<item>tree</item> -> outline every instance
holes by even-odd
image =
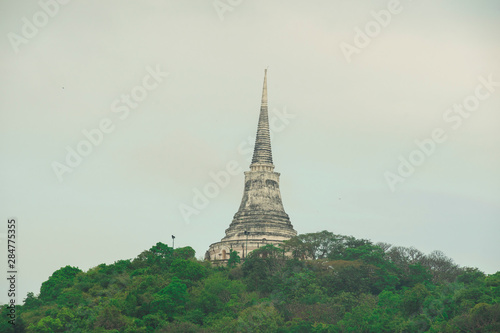
[[[500,271],[499,271],[494,274],[490,275],[489,275],[485,278],[485,282],[486,286],[491,287],[500,287]]]
[[[187,260],[190,259],[194,259],[195,257],[195,251],[192,247],[188,246],[186,247],[178,248],[173,251],[173,255],[175,258],[179,258]]]
[[[0,314],[2,319],[0,322],[0,332],[10,333],[14,333],[16,331],[14,330],[18,325],[18,318],[12,318],[8,315],[10,315],[10,309],[9,309],[7,304],[3,305],[0,305]],[[14,325],[8,321],[12,320],[15,319],[15,325]]]
[[[165,259],[168,258],[172,256],[174,251],[173,248],[172,248],[165,244],[160,242],[159,242],[151,248],[149,249],[150,253],[159,258]]]
[[[172,281],[164,288],[154,295],[154,298],[151,305],[152,312],[162,312],[167,314],[170,319],[172,319],[174,315],[180,313],[184,311],[188,296],[187,291],[187,287],[178,277],[173,277]]]
[[[421,263],[425,256],[422,252],[412,247],[392,246],[386,253],[387,258],[401,269],[407,273],[409,265]]]
[[[38,307],[42,304],[41,300],[37,297],[35,296],[33,292],[29,292],[28,291],[27,296],[24,300],[24,304],[23,308],[25,309],[29,309]]]
[[[238,318],[238,332],[267,333],[277,332],[279,327],[283,324],[283,319],[274,306],[268,303],[262,303],[249,307],[241,312]]]
[[[304,243],[299,237],[295,236],[288,240],[286,240],[281,244],[280,244],[283,248],[285,253],[290,253],[293,259],[301,259],[303,260],[306,259],[310,251],[307,244]]]
[[[343,251],[343,236],[333,234],[333,233],[324,230],[320,232],[304,234],[297,236],[300,241],[304,244],[307,256],[313,259],[323,259]]]
[[[174,249],[163,243],[159,242],[148,250],[143,252],[137,256],[137,258],[132,261],[131,265],[131,269],[149,268],[150,271],[159,272],[164,269],[168,269],[170,265],[174,259]],[[188,256],[192,253],[187,249],[182,249],[177,252],[177,257]]]
[[[55,300],[61,293],[63,289],[72,286],[76,275],[82,272],[79,268],[70,266],[66,266],[54,272],[48,280],[42,283],[39,299],[46,301],[51,300]]]
[[[454,263],[452,259],[445,256],[443,252],[439,251],[433,251],[427,256],[422,260],[422,265],[430,269],[433,276],[433,282],[453,282],[456,278],[461,272],[458,266]]]
[[[463,273],[458,276],[456,281],[462,283],[467,284],[478,284],[484,282],[485,276],[483,272],[476,268],[469,267],[465,267],[464,269],[463,267]]]
[[[319,302],[325,299],[323,288],[316,283],[316,276],[310,270],[305,270],[301,272],[293,273],[289,276],[285,278],[279,289],[279,293],[282,294],[286,302],[293,301],[297,301],[301,303],[312,304]]]
[[[61,322],[63,326],[65,326],[72,323],[74,319],[75,316],[73,312],[69,309],[65,307],[63,307],[59,312],[57,315],[57,320],[58,318]]]
[[[417,284],[411,289],[405,291],[402,302],[403,312],[408,316],[418,315],[422,312],[423,306],[425,299],[431,294],[423,284]]]
[[[230,267],[234,267],[238,264],[240,263],[240,257],[237,252],[232,249],[230,249],[230,254],[229,259],[227,263],[227,266]]]
[[[187,260],[185,259],[177,258],[172,262],[170,270],[174,275],[183,280],[196,281],[202,279],[206,274],[206,268],[197,261],[191,259]]]
[[[493,333],[500,332],[500,303],[492,305],[484,303],[479,303],[467,312],[452,319],[444,325],[442,325],[442,331],[447,333],[464,332],[478,332]]]
[[[388,243],[382,242],[377,242],[379,243],[374,244],[379,247],[386,253],[388,252],[388,251],[392,246],[393,245]]]
[[[71,308],[79,305],[83,303],[84,301],[83,295],[81,291],[72,287],[74,288],[68,288],[63,290],[59,296],[57,298],[57,304],[61,306],[65,306]]]
[[[377,294],[386,289],[391,290],[395,289],[399,282],[399,272],[397,267],[393,263],[386,259],[385,252],[379,247],[366,240],[347,239],[344,257],[347,260],[359,260],[363,262],[370,273],[369,276],[371,283],[371,291]]]
[[[235,280],[229,280],[224,272],[218,272],[207,277],[203,282],[203,284],[194,289],[191,294],[195,297],[192,301],[191,308],[196,309],[200,309],[207,315],[214,313],[231,317],[235,315],[235,311],[238,311],[240,306],[239,302],[245,291],[246,287],[241,281]]]
[[[404,275],[402,283],[405,286],[412,287],[419,283],[424,284],[430,284],[432,280],[432,275],[429,269],[425,267],[418,263],[414,265],[410,264],[408,267],[408,274]]]
[[[374,268],[364,264],[360,261],[355,261],[335,260],[324,262],[325,265],[321,269],[317,268],[318,281],[321,286],[325,288],[327,295],[332,296],[345,292],[353,293],[358,295],[362,293],[366,293],[370,291],[371,284],[370,279],[371,272]],[[319,266],[319,264],[312,264],[312,266]]]
[[[266,293],[270,293],[275,287],[272,277],[276,274],[280,272],[282,268],[286,265],[286,261],[283,256],[284,251],[270,244],[250,252],[243,264],[242,269],[248,285],[252,290],[257,290]]]
[[[100,328],[104,328],[108,330],[116,329],[119,330],[123,328],[127,324],[126,319],[115,306],[105,305],[98,315],[96,320],[94,324],[94,329]]]
[[[159,313],[155,313],[153,314],[149,314],[145,315],[142,319],[143,324],[144,324],[149,332],[153,332],[157,330],[160,326],[161,327],[165,320],[165,316],[163,314]]]
[[[343,319],[338,322],[338,327],[340,328],[339,332],[370,332],[369,327],[368,317],[372,314],[375,309],[377,305],[377,300],[375,296],[366,294],[362,294],[359,298],[358,303],[352,310],[344,315]]]
[[[46,333],[63,332],[64,332],[64,328],[60,320],[61,319],[55,319],[49,316],[43,318],[35,325],[31,324],[28,328],[28,332]]]

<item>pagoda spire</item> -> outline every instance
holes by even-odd
[[[259,119],[252,163],[249,168],[253,171],[259,170],[272,171],[274,168],[272,157],[270,134],[269,126],[268,113],[267,83],[267,69],[265,69],[264,81],[263,86],[260,114]]]

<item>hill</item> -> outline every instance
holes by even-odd
[[[6,304],[2,308],[1,332],[500,332],[500,272],[487,276],[476,268],[461,268],[439,251],[426,255],[414,248],[397,247],[324,231],[296,236],[288,241],[283,248],[266,245],[255,251],[242,263],[234,251],[227,263],[219,267],[195,259],[195,251],[190,247],[174,249],[160,242],[131,260],[121,260],[110,265],[102,264],[85,272],[75,267],[67,266],[55,271],[49,279],[42,284],[39,296],[29,292],[22,306],[16,306],[16,324],[11,326],[6,319],[9,312]]]

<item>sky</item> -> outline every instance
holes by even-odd
[[[218,1],[42,0],[38,1],[0,1],[0,215],[1,269],[7,271],[7,228],[9,219],[16,219],[16,259],[18,304],[31,292],[38,294],[41,284],[56,270],[69,264],[85,271],[102,263],[133,258],[159,241],[171,245],[175,234],[175,247],[192,246],[201,259],[210,244],[221,240],[240,204],[259,115],[264,69],[268,68],[268,93],[275,171],[281,173],[280,187],[284,206],[297,233],[327,231],[418,249],[426,253],[439,249],[459,265],[476,267],[489,274],[500,270],[500,130],[500,3],[496,1],[410,1],[269,1],[222,0]],[[4,279],[0,303],[8,302]]]

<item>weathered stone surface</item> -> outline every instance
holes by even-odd
[[[263,89],[261,107],[260,112],[257,132],[256,137],[256,142],[254,148],[254,152],[252,160],[252,165],[262,164],[269,165],[273,165],[272,154],[270,136],[268,116],[267,93],[267,75],[265,75]]]
[[[205,256],[206,260],[227,260],[231,249],[238,252],[242,258],[251,251],[267,244],[278,245],[285,240],[289,239],[297,234],[292,225],[283,207],[279,186],[279,173],[274,172],[269,129],[267,99],[267,71],[266,69],[264,81],[261,107],[256,140],[252,162],[250,166],[250,171],[245,172],[245,184],[242,201],[238,211],[234,216],[233,221],[225,232],[226,236],[220,241],[211,245]]]

